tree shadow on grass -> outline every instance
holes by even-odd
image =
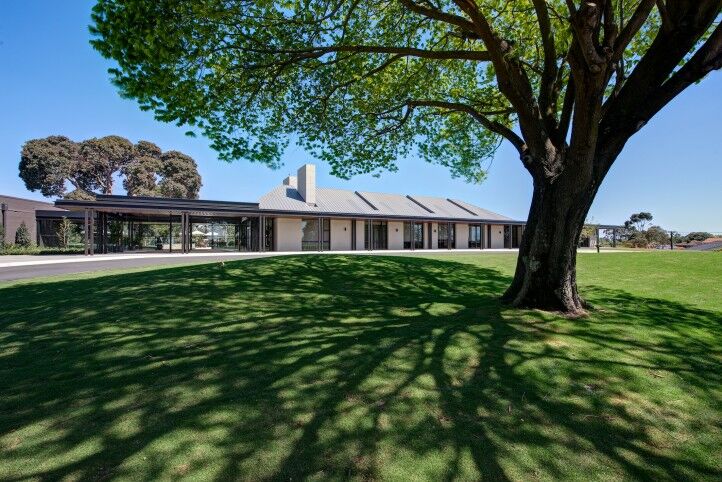
[[[70,280],[18,284],[0,289],[0,479],[56,479],[173,478],[269,480],[326,479],[493,479],[567,478],[702,479],[720,477],[722,354],[720,313],[601,287],[589,287],[585,293],[599,309],[589,319],[571,320],[541,312],[513,310],[496,301],[510,279],[497,271],[458,262],[406,257],[299,256],[184,267]]]

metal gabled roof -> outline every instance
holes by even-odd
[[[316,204],[312,205],[306,203],[296,189],[282,184],[260,198],[259,203],[260,210],[318,213],[344,213],[373,214],[378,213],[359,196],[352,191],[336,189],[322,188],[316,188]]]
[[[266,211],[317,214],[337,214],[363,216],[385,216],[402,218],[457,219],[469,222],[477,221],[513,221],[512,219],[462,201],[428,196],[405,195],[323,188],[316,188],[316,203],[312,205],[306,203],[295,187],[281,185],[264,195],[259,202],[259,210]]]

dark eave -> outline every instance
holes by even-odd
[[[248,202],[235,202],[204,200],[194,200],[174,198],[137,197],[112,195],[97,195],[95,200],[70,200],[62,199],[55,202],[55,206],[72,210],[89,208],[96,209],[118,209],[129,210],[133,209],[159,211],[204,211],[230,213],[253,212],[258,212],[260,204]]]
[[[64,217],[70,219],[83,219],[85,215],[81,212],[77,211],[53,210],[41,210],[35,209],[35,215],[37,219],[61,219]]]

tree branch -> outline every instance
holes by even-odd
[[[467,113],[489,130],[500,135],[509,141],[517,150],[521,156],[526,155],[526,144],[523,139],[507,127],[497,121],[493,121],[484,114],[467,104],[453,102],[429,100],[414,100],[407,103],[410,108],[419,107],[432,107]],[[509,111],[499,111],[489,112],[488,115],[504,113]]]
[[[557,73],[557,57],[550,19],[545,0],[533,0],[534,7],[539,26],[544,54],[544,69],[541,78],[539,94],[539,102],[541,111],[547,125],[547,130],[550,131],[555,121],[554,96],[554,85]]]
[[[614,44],[614,49],[612,57],[612,62],[617,62],[622,58],[624,51],[639,30],[645,23],[655,4],[655,0],[642,0],[630,18],[629,22],[624,27],[619,34]]]
[[[512,48],[510,42],[499,38],[493,30],[484,13],[480,11],[475,0],[454,0],[454,2],[472,21],[489,54],[494,67],[497,83],[500,91],[516,110],[519,117],[519,125],[524,137],[533,146],[535,151],[540,152],[545,149],[546,136],[538,115],[532,87],[520,62],[516,61],[508,55]]]
[[[722,69],[722,22],[715,29],[705,43],[700,47],[686,64],[672,75],[653,95],[649,96],[649,100],[644,109],[650,118],[689,86],[699,81],[712,71]]]
[[[441,60],[458,60],[491,61],[489,52],[468,50],[428,50],[419,48],[369,45],[333,45],[312,47],[305,49],[240,49],[250,52],[273,55],[291,55],[291,62],[317,58],[330,53],[369,53],[394,54],[403,56]],[[259,67],[269,67],[265,63]],[[254,66],[246,66],[246,68],[254,68]]]
[[[472,22],[460,16],[442,11],[437,9],[421,5],[411,0],[400,0],[400,3],[406,7],[411,11],[427,18],[435,20],[459,27],[468,36],[474,38],[478,38],[478,35]]]

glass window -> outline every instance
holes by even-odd
[[[412,245],[413,223],[409,222],[403,222],[403,249],[412,249]]]

